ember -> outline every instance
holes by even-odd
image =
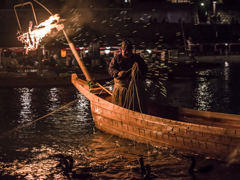
[[[33,29],[33,24],[30,20],[29,24],[28,31],[17,37],[20,42],[25,43],[26,53],[27,55],[29,50],[36,50],[43,37],[44,37],[48,34],[52,33],[55,30],[59,31],[63,29],[64,27],[64,25],[60,22],[62,21],[57,13],[54,15],[49,17],[49,19],[36,26]]]

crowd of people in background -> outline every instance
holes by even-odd
[[[16,53],[11,53],[9,57],[1,57],[1,59],[0,68],[7,69],[26,68],[34,68],[38,67],[39,63],[38,58],[36,55],[25,55],[21,57],[16,57]],[[64,65],[64,60],[60,60],[59,55],[55,54],[53,55],[51,55],[48,59],[47,55],[43,55],[40,65],[43,68],[48,68],[63,67]],[[72,63],[73,62],[69,63],[69,67],[72,67]],[[73,57],[69,55],[69,57],[70,57],[72,58]]]
[[[59,51],[52,52],[49,56],[49,52],[43,55],[40,61],[38,60],[39,56],[35,55],[22,55],[20,56],[13,52],[8,54],[6,52],[4,57],[1,57],[0,64],[0,69],[2,70],[13,71],[20,68],[37,68],[39,67],[43,69],[62,69],[75,70],[80,68],[76,59],[70,49],[64,56]],[[97,39],[94,35],[88,48],[88,53],[86,50],[82,49],[78,51],[80,59],[82,59],[85,64],[90,71],[93,71],[101,69],[107,68],[111,60],[115,55],[119,53],[119,50],[110,51],[109,49],[107,53],[100,53],[100,46]],[[218,46],[215,51],[211,47],[203,48],[202,52],[198,51],[199,47],[195,46],[192,38],[188,37],[186,40],[186,47],[181,49],[175,51],[179,54],[175,56],[180,57],[180,53],[182,52],[189,57],[191,61],[196,61],[195,56],[205,56],[228,55],[237,55],[234,50],[231,54],[228,51],[228,47],[225,45]],[[147,50],[145,49],[139,54],[145,61],[149,63],[164,59],[163,55],[160,51],[152,53],[151,50]],[[165,53],[166,59],[169,57],[167,57],[168,53]]]
[[[42,67],[55,67],[59,66],[60,68],[61,64],[59,60],[57,55],[55,53],[54,55],[49,58],[51,59],[48,59],[46,55],[43,56],[42,63]]]

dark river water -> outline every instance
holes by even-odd
[[[72,157],[74,161],[73,168],[72,179],[142,179],[138,157],[142,156],[146,164],[150,164],[152,170],[152,174],[156,176],[154,179],[174,179],[178,180],[183,179],[240,179],[239,171],[240,167],[234,164],[227,166],[225,162],[195,155],[197,161],[196,168],[211,164],[214,168],[209,172],[205,173],[195,172],[193,175],[188,172],[191,162],[188,158],[184,157],[182,152],[162,147],[153,147],[146,144],[142,144],[129,140],[123,139],[98,131],[94,126],[90,111],[89,101],[75,89],[72,85],[71,87],[53,88],[9,88],[0,89],[0,179],[67,179],[61,168],[55,168],[59,163],[59,154]],[[149,99],[158,103],[210,111],[236,114],[240,114],[240,108],[239,104],[240,100],[240,64],[234,63],[222,62],[221,66],[215,69],[202,71],[197,73],[207,76],[192,78],[183,78],[165,81],[164,84],[167,90],[167,96],[165,97],[159,93],[159,89],[154,82],[149,81],[147,90]]]

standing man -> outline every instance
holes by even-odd
[[[94,37],[93,35],[91,43],[89,45],[88,50],[89,56],[91,59],[92,68],[96,67],[95,66],[99,67],[100,65],[100,45],[95,35]]]
[[[190,61],[195,62],[196,62],[196,60],[194,56],[194,53],[192,49],[193,43],[192,39],[189,35],[189,38],[186,40],[188,45],[188,55],[190,59]]]
[[[49,66],[52,67],[56,67],[57,65],[57,55],[55,54],[52,56],[51,54]]]
[[[147,111],[147,101],[145,93],[145,88],[143,83],[143,79],[146,74],[148,70],[148,68],[146,64],[142,58],[138,55],[137,54],[133,54],[132,49],[132,43],[128,40],[123,38],[121,48],[121,53],[114,56],[109,65],[109,70],[108,68],[109,73],[114,79],[115,84],[114,85],[113,93],[112,98],[112,102],[117,105],[136,111],[144,113],[148,112]],[[134,85],[134,93],[127,93],[131,79],[131,75],[132,69],[137,67],[138,64],[139,70],[138,74],[134,77],[132,77],[136,79],[136,88]],[[139,99],[140,101],[140,108],[139,105]],[[134,97],[130,97],[130,95],[132,96]]]

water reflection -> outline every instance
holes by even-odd
[[[59,92],[59,88],[51,88],[48,96],[50,103],[48,111],[53,111],[57,109],[60,105],[59,104],[59,98],[60,100],[59,94],[60,90]]]
[[[173,179],[180,180],[184,179],[189,180],[194,178],[188,172],[191,162],[180,153],[168,148],[146,146],[146,144],[138,143],[107,134],[98,131],[96,135],[90,135],[83,140],[79,141],[77,136],[75,136],[76,144],[67,143],[63,146],[56,143],[50,144],[43,144],[38,147],[32,147],[28,149],[16,149],[16,153],[25,153],[29,155],[29,157],[24,159],[19,158],[6,162],[7,163],[0,162],[0,175],[7,177],[11,176],[28,179],[49,179],[53,178],[58,179],[68,179],[63,176],[63,171],[56,167],[59,162],[59,158],[55,158],[60,154],[67,156],[72,156],[74,161],[73,168],[73,173],[85,177],[92,177],[90,178],[80,178],[84,179],[142,179],[140,171],[140,165],[138,160],[141,155],[144,159],[145,164],[150,164],[152,171],[152,173],[160,179]],[[204,159],[196,156],[198,166],[209,164],[213,164],[214,170],[206,174],[197,173],[193,174],[196,179],[234,179],[239,178],[237,167],[231,166],[231,168],[227,168],[224,163],[209,159],[208,158]]]
[[[225,108],[226,107],[229,105],[231,92],[230,93],[230,88],[229,84],[230,78],[229,80],[230,72],[229,63],[226,61],[224,64],[224,79],[225,81],[223,83],[223,87],[224,95],[222,99],[223,99],[223,103],[225,104]],[[227,111],[228,113],[232,113],[231,111]]]
[[[90,111],[90,105],[88,100],[74,88],[42,88],[36,89],[26,88],[7,90],[0,89],[0,113],[2,121],[0,123],[1,132],[18,126],[18,121],[24,124],[29,121],[41,117],[78,98],[79,100],[70,105],[23,129],[15,132],[11,135],[0,140],[0,176],[8,177],[14,179],[18,177],[29,179],[64,179],[62,171],[55,166],[60,162],[54,156],[57,154],[69,155],[73,157],[74,161],[73,171],[79,174],[91,174],[93,179],[142,179],[138,170],[139,164],[138,157],[143,156],[146,163],[150,164],[152,168],[152,172],[156,174],[159,179],[194,179],[188,172],[191,162],[182,156],[181,152],[177,152],[173,149],[162,148],[149,146],[103,133],[99,131],[93,132],[94,125]],[[230,74],[231,66],[226,65],[221,69],[222,75],[218,78],[208,79],[204,77],[193,80],[179,80],[168,82],[164,84],[168,92],[167,98],[159,94],[159,89],[154,86],[154,82],[148,81],[148,92],[150,99],[159,102],[159,103],[205,110],[211,110],[214,108],[221,112],[228,111],[237,106],[230,106],[229,100],[232,86],[230,79],[235,75]],[[239,179],[238,167],[232,166],[228,169],[220,162],[206,158],[206,159],[201,158],[196,155],[199,166],[208,163],[213,163],[214,167],[214,171],[207,174],[195,173],[196,179]],[[213,71],[201,71],[202,75],[211,73]],[[237,86],[236,81],[232,82]]]
[[[77,102],[68,106],[60,111],[57,111],[53,114],[39,121],[35,121],[34,126],[29,126],[14,132],[14,135],[0,139],[0,145],[2,149],[0,152],[0,158],[2,162],[0,164],[0,175],[25,177],[27,179],[46,179],[50,176],[60,179],[64,179],[60,171],[56,169],[56,165],[57,161],[50,156],[59,153],[69,154],[79,156],[83,153],[79,150],[81,149],[80,145],[88,136],[92,134],[94,125],[92,119],[90,112],[90,105],[87,99],[79,93],[73,93],[80,98]],[[40,103],[44,103],[50,104],[49,101],[38,102]],[[30,103],[28,95],[25,99],[29,103]],[[55,89],[54,92],[59,92],[59,89]],[[30,91],[25,89],[25,93]],[[46,106],[46,104],[41,105]]]
[[[22,108],[20,112],[20,117],[22,118],[17,121],[21,124],[23,124],[27,122],[32,121],[34,116],[31,108],[32,98],[32,94],[34,90],[35,89],[23,88],[19,88],[18,91],[19,91],[21,95],[20,96],[20,100]]]
[[[211,84],[212,86],[211,82],[200,82],[199,81],[198,86],[194,91],[194,97],[196,102],[195,105],[196,109],[201,110],[208,111],[211,107],[211,105],[213,101],[213,94]]]
[[[224,67],[224,76],[226,81],[229,80],[229,63],[226,61],[225,60]]]

